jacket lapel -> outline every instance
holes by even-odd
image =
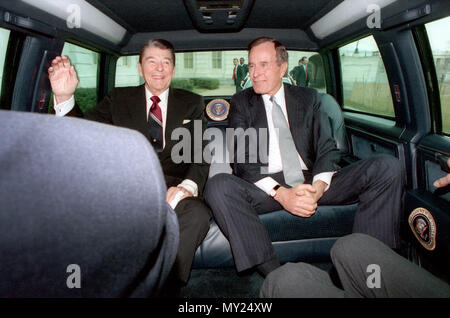
[[[165,133],[165,143],[166,141],[165,147],[161,155],[163,156],[167,154],[170,155],[172,147],[173,147],[174,141],[171,140],[171,137],[173,130],[179,127],[182,127],[182,122],[185,116],[185,112],[184,101],[177,96],[176,91],[170,88],[168,98],[167,113]]]
[[[250,99],[249,104],[249,110],[251,114],[251,118],[250,127],[259,128],[268,128],[267,116],[265,108],[263,99],[261,95],[255,93],[252,88],[253,93]]]
[[[127,105],[124,106],[128,108],[130,117],[131,117],[132,125],[135,129],[142,133],[149,138],[147,121],[146,106],[145,85],[141,85],[135,88],[137,90],[135,94],[130,94],[127,100]]]
[[[291,90],[292,86],[284,84],[285,100],[288,119],[289,124],[292,137],[296,146],[297,150],[300,154],[303,153],[303,138],[308,137],[308,132],[304,130],[309,128],[305,126],[304,119],[304,110],[303,102],[298,96],[294,96],[293,92]]]
[[[266,111],[263,99],[261,95],[255,93],[252,88],[253,93],[249,101],[249,106],[248,108],[250,112],[251,116],[251,120],[248,127],[257,129],[257,140],[255,141],[258,146],[261,145],[259,138],[267,138],[266,147],[266,152],[263,157],[259,157],[263,155],[260,149],[258,152],[258,156],[262,162],[267,162],[269,151],[269,144],[268,140],[269,136],[268,128],[268,124]],[[259,129],[263,128],[266,129],[266,134],[260,134]]]

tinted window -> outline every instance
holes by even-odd
[[[118,59],[116,66],[116,76],[115,85],[116,87],[137,86],[143,83],[143,78],[140,78],[138,72],[137,68],[137,64],[139,60],[139,56],[125,56]]]
[[[248,64],[248,52],[244,50],[238,51],[217,51],[176,53],[176,61],[175,76],[172,82],[172,87],[182,88],[199,94],[205,96],[232,96],[236,91],[236,87],[233,80],[233,71],[234,69],[233,58],[244,59],[244,64]],[[308,79],[308,86],[316,88],[324,93],[326,89],[324,72],[321,58],[319,54],[312,52],[289,51],[289,64],[288,71],[285,78],[285,82],[292,83],[292,77],[289,73],[298,65],[298,61],[303,57],[310,58],[306,68],[306,72]],[[138,56],[128,56],[119,58],[116,70],[116,87],[140,85],[144,81],[139,77],[137,69]],[[242,84],[245,88],[251,86],[251,82],[244,76],[244,80]]]
[[[394,117],[393,103],[386,71],[377,45],[373,37],[369,36],[339,48],[339,54],[341,69],[341,73],[344,102],[344,109],[356,110],[373,114]]]
[[[10,34],[10,31],[5,29],[0,28],[0,96],[1,94],[1,90],[3,78],[3,73],[6,55],[7,48]]]
[[[76,69],[79,80],[78,86],[75,92],[75,98],[78,104],[83,111],[87,109],[91,108],[97,104],[98,69],[99,54],[98,53],[81,47],[70,43],[66,43],[61,56],[67,56]]]
[[[450,131],[450,31],[450,17],[448,17],[443,19],[432,22],[425,25],[430,43],[437,74],[438,83],[441,102],[442,120],[443,131],[448,134]]]

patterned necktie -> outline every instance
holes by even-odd
[[[276,101],[274,97],[269,98],[273,102],[272,113],[272,119],[274,126],[278,131],[279,145],[282,162],[284,179],[287,184],[293,187],[304,182],[304,176],[302,171],[300,159],[298,154],[286,119],[281,108]]]
[[[149,99],[153,102],[150,109],[150,113],[148,117],[148,125],[149,131],[151,138],[151,142],[156,152],[161,152],[163,148],[163,134],[162,113],[161,109],[159,105],[160,99],[158,96],[153,96]]]

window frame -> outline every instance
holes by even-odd
[[[425,24],[431,23],[443,18],[438,18],[416,26],[412,29],[413,35],[416,45],[421,63],[423,74],[425,80],[428,98],[431,121],[431,133],[434,134],[450,137],[450,131],[446,133],[443,129],[443,120],[442,115],[443,115],[441,99],[439,85],[432,47],[431,46]]]
[[[19,69],[22,52],[23,45],[25,41],[26,35],[13,29],[8,28],[1,24],[0,27],[10,32],[9,35],[3,70],[1,85],[0,102],[0,109],[9,110],[11,109],[13,99],[14,91],[14,86]]]
[[[388,71],[386,68],[386,64],[384,60],[382,51],[376,38],[374,34],[369,33],[368,35],[367,33],[355,38],[353,38],[343,43],[336,47],[333,51],[335,58],[334,58],[336,65],[335,70],[338,76],[336,77],[339,81],[339,87],[338,87],[340,98],[340,102],[342,110],[346,112],[364,115],[376,117],[388,120],[393,122],[398,123],[398,119],[395,107],[394,96],[393,98],[392,93],[391,80]],[[369,37],[372,37],[376,44],[378,49],[379,56],[383,64],[385,71],[392,103],[393,116],[382,114],[371,113],[371,112],[361,110],[353,109],[345,107],[344,98],[344,93],[342,65],[339,50],[345,46]]]

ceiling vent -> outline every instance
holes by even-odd
[[[235,32],[241,30],[244,26],[252,7],[254,0],[184,0],[185,5],[194,26],[199,32]]]

